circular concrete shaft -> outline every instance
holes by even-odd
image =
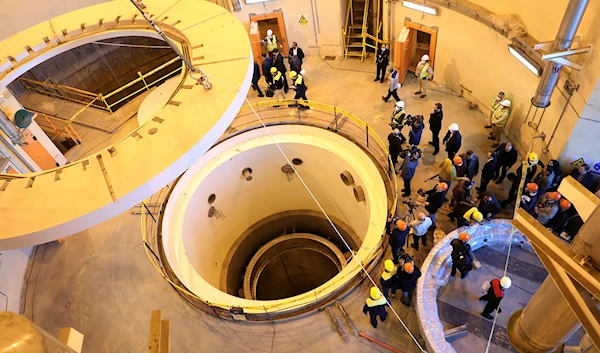
[[[269,300],[282,299],[302,294],[316,288],[335,276],[343,267],[345,263],[344,255],[334,244],[318,236],[310,234],[292,234],[278,237],[261,247],[251,260],[247,268],[244,280],[244,294],[247,299]]]

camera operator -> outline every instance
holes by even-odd
[[[418,160],[421,156],[421,150],[416,147],[417,146],[413,146],[409,149],[407,149],[400,153],[400,157],[404,159],[403,163],[401,167],[401,175],[404,181],[404,188],[400,191],[403,191],[402,197],[410,196],[411,192],[411,188],[410,183],[415,174],[418,164]]]
[[[424,128],[424,119],[422,115],[416,115],[410,119],[409,144],[412,145],[419,145],[422,137],[422,133]]]
[[[423,213],[419,213],[417,219],[409,223],[408,225],[411,229],[411,233],[413,234],[414,242],[411,246],[416,250],[419,250],[419,237],[424,247],[426,244],[426,234],[428,230],[432,224],[432,220]]]
[[[419,194],[424,197],[426,197],[425,205],[425,209],[429,212],[429,217],[432,222],[431,228],[434,230],[436,229],[436,214],[439,209],[443,204],[445,200],[445,195],[448,189],[448,185],[443,182],[437,184],[434,188],[426,192],[419,190]]]

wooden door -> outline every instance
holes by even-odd
[[[413,29],[409,27],[403,27],[399,36],[396,42],[395,59],[395,67],[399,74],[399,83],[403,83],[409,68],[411,60],[412,54],[412,47],[414,43],[413,34]]]
[[[54,168],[58,166],[56,162],[53,157],[49,154],[47,150],[33,134],[28,128],[22,131],[26,143],[28,144],[21,147],[27,154],[42,170],[46,170]]]
[[[266,33],[268,29],[272,29],[274,34],[277,38],[282,47],[278,49],[282,56],[288,56],[289,45],[282,11],[273,13],[258,15],[254,15],[250,16],[250,39],[252,43],[253,52],[255,61],[262,65],[262,58],[261,54],[266,51],[266,47],[262,45],[261,41],[266,37]]]

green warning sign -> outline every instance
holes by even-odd
[[[308,25],[308,21],[305,15],[299,15],[298,17],[298,21],[299,25],[303,26],[307,26]]]
[[[580,158],[576,160],[571,163],[570,165],[574,167],[578,167],[577,168],[585,164],[585,162],[583,158]]]

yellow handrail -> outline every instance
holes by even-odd
[[[377,146],[385,153],[388,166],[393,165],[387,149],[386,145],[380,137],[370,129],[368,124],[353,114],[343,109],[333,106],[317,102],[305,101],[301,104],[308,105],[314,111],[321,111],[332,114],[335,119],[342,117],[352,122],[357,126],[364,127],[367,141],[367,149],[369,145],[369,137],[373,139]],[[156,271],[171,285],[182,293],[190,297],[206,304],[213,308],[230,309],[229,305],[221,303],[207,302],[181,285],[173,282],[161,267],[160,263],[155,258],[148,243],[147,220],[145,205],[143,204],[141,208],[141,226],[142,240],[146,254]],[[289,99],[284,101],[263,101],[252,104],[253,108],[248,105],[243,105],[238,114],[238,116],[231,125],[232,127],[237,119],[246,115],[243,114],[254,114],[254,110],[261,111],[261,108],[272,108],[281,105],[285,106],[296,103],[298,101]],[[397,206],[398,197],[396,176],[393,168],[388,175],[392,192],[392,201],[389,208],[390,212],[395,213]],[[373,259],[380,250],[383,243],[383,236],[378,246],[373,248],[366,258]],[[322,292],[326,292],[330,286],[337,286],[339,282],[335,282],[326,287],[322,287],[319,293],[314,291],[315,301],[322,299],[317,296]],[[249,128],[262,126],[258,120],[254,119],[252,122],[239,124]],[[251,305],[242,307],[243,309],[264,310],[264,306],[255,306]],[[347,277],[351,275],[353,271],[351,271],[343,278],[338,279],[346,284]],[[233,132],[228,135],[222,137],[218,143],[231,136],[237,132]],[[164,199],[160,200],[160,207],[162,208],[166,199],[166,195]],[[289,118],[296,121],[298,117],[294,116]],[[302,301],[306,299],[302,297],[296,301]],[[310,121],[302,123],[311,125]],[[289,301],[284,304],[289,306]]]

